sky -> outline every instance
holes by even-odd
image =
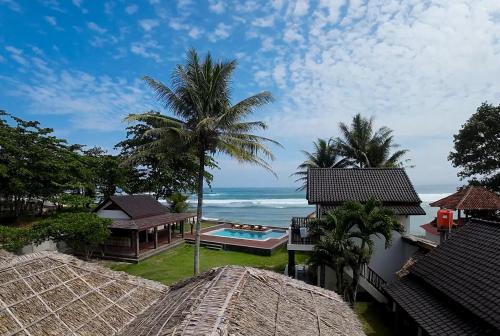
[[[215,172],[214,187],[247,186],[292,186],[294,180],[290,175],[304,158],[300,150],[311,150],[314,139],[338,136],[338,122],[349,122],[356,113],[375,117],[376,127],[387,126],[394,130],[395,141],[408,150],[412,167],[407,169],[414,185],[459,184],[455,170],[446,159],[453,145],[453,136],[484,100],[498,105],[500,95],[500,0],[458,0],[440,1],[404,0],[269,0],[265,1],[173,0],[126,1],[56,0],[0,0],[0,108],[24,119],[37,120],[71,143],[102,147],[111,151],[125,136],[125,115],[154,109],[166,113],[141,78],[147,74],[169,85],[170,75],[176,64],[184,63],[186,49],[193,47],[203,54],[209,51],[217,59],[237,59],[238,66],[233,79],[233,102],[262,91],[271,91],[276,99],[274,103],[256,112],[251,119],[266,121],[269,127],[263,134],[279,141],[284,148],[273,148],[277,158],[272,164],[278,178],[259,168],[243,165],[223,156],[216,157],[221,168]]]

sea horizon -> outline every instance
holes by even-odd
[[[306,216],[314,211],[314,205],[308,205],[305,195],[305,191],[297,191],[295,187],[214,187],[205,189],[204,197],[203,218],[207,220],[237,222],[235,223],[255,224],[279,227],[288,227],[293,216]],[[437,209],[430,207],[429,203],[444,197],[456,191],[457,186],[452,184],[443,184],[439,185],[414,185],[422,201],[422,208],[427,212],[424,216],[411,216],[411,234],[423,235],[424,231],[419,226],[429,222],[435,217]],[[196,195],[192,194],[188,201],[192,210],[196,205]]]

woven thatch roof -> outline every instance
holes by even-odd
[[[113,335],[120,331],[138,315],[155,302],[162,293],[166,292],[168,288],[157,283],[108,270],[89,263],[84,263],[72,257],[54,253],[37,253],[0,262],[0,335]]]
[[[14,258],[6,262],[0,262],[0,335],[201,335],[364,335],[354,313],[335,293],[305,284],[273,272],[241,267],[230,266],[213,270],[168,288],[160,284],[104,269],[95,265],[78,261],[74,258],[52,253],[46,253]]]
[[[122,335],[126,336],[147,335],[269,335],[364,335],[354,312],[333,292],[314,287],[273,272],[234,266],[228,266],[208,272],[172,287],[170,292],[162,297],[159,301],[133,322]]]

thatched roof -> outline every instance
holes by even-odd
[[[75,258],[57,253],[37,253],[10,259],[0,263],[0,335],[115,335],[160,297],[164,292],[169,291],[167,287],[154,282],[111,271],[89,263],[82,262]]]
[[[0,264],[0,335],[187,335],[363,335],[360,324],[352,310],[333,292],[314,287],[273,272],[241,267],[229,266],[212,270],[168,288],[160,284],[108,270],[92,264],[82,262],[72,257],[51,253],[44,253],[15,258]]]
[[[203,274],[175,286],[154,305],[132,323],[122,335],[126,336],[151,335],[277,335],[364,335],[355,314],[341,298],[333,292],[309,285],[273,272],[236,266],[226,266]]]

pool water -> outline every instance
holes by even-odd
[[[287,235],[286,231],[278,230],[256,231],[245,230],[224,228],[224,229],[215,230],[204,234],[209,235],[223,237],[228,238],[243,239],[264,241],[264,240],[281,238]]]

